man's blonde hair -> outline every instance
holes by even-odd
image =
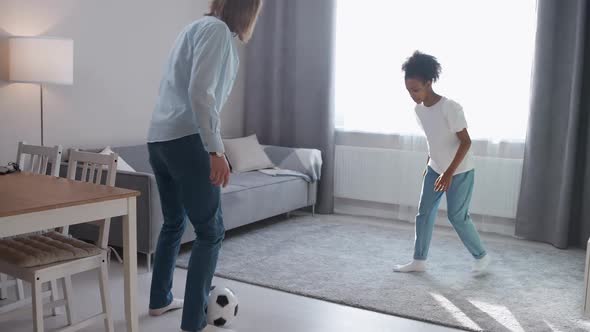
[[[236,33],[241,41],[246,42],[251,38],[258,14],[262,5],[262,0],[212,0],[210,7],[210,11],[207,15],[216,17],[225,22],[233,33]]]

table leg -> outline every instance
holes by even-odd
[[[128,332],[139,332],[138,326],[139,324],[138,318],[138,314],[136,302],[137,294],[137,245],[136,222],[136,197],[128,198],[128,215],[123,217],[124,260],[125,312]]]

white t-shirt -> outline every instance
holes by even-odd
[[[430,159],[429,166],[435,171],[440,174],[446,171],[452,162],[460,145],[460,141],[456,134],[467,127],[467,123],[461,105],[452,100],[442,97],[442,99],[430,107],[427,107],[422,104],[416,105],[415,110],[419,124],[424,131],[427,137]],[[468,151],[463,161],[457,168],[454,175],[469,171],[473,169],[473,164],[471,151]]]

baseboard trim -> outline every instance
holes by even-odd
[[[398,212],[400,208],[417,210],[416,208],[408,207],[403,207],[393,204],[387,204],[372,202],[341,198],[335,198],[335,213],[339,214],[363,217],[367,217],[405,222],[412,224],[414,223],[414,217],[415,213],[411,213],[411,217],[400,218]],[[479,232],[497,234],[505,236],[515,237],[515,220],[503,218],[478,215],[472,215],[473,221]],[[437,226],[452,228],[452,226],[448,221],[447,216],[445,211],[439,211],[436,223]]]

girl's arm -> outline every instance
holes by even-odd
[[[460,145],[453,160],[451,164],[445,172],[436,180],[435,185],[435,191],[447,191],[451,185],[453,175],[459,165],[460,165],[471,146],[471,140],[467,129],[463,129],[462,131],[456,133],[456,134],[460,141]]]
[[[452,176],[463,160],[465,156],[469,150],[471,146],[471,140],[467,129],[463,129],[462,131],[456,133],[456,134],[460,141],[460,145],[454,158],[451,164],[448,168],[445,173],[449,173]]]

